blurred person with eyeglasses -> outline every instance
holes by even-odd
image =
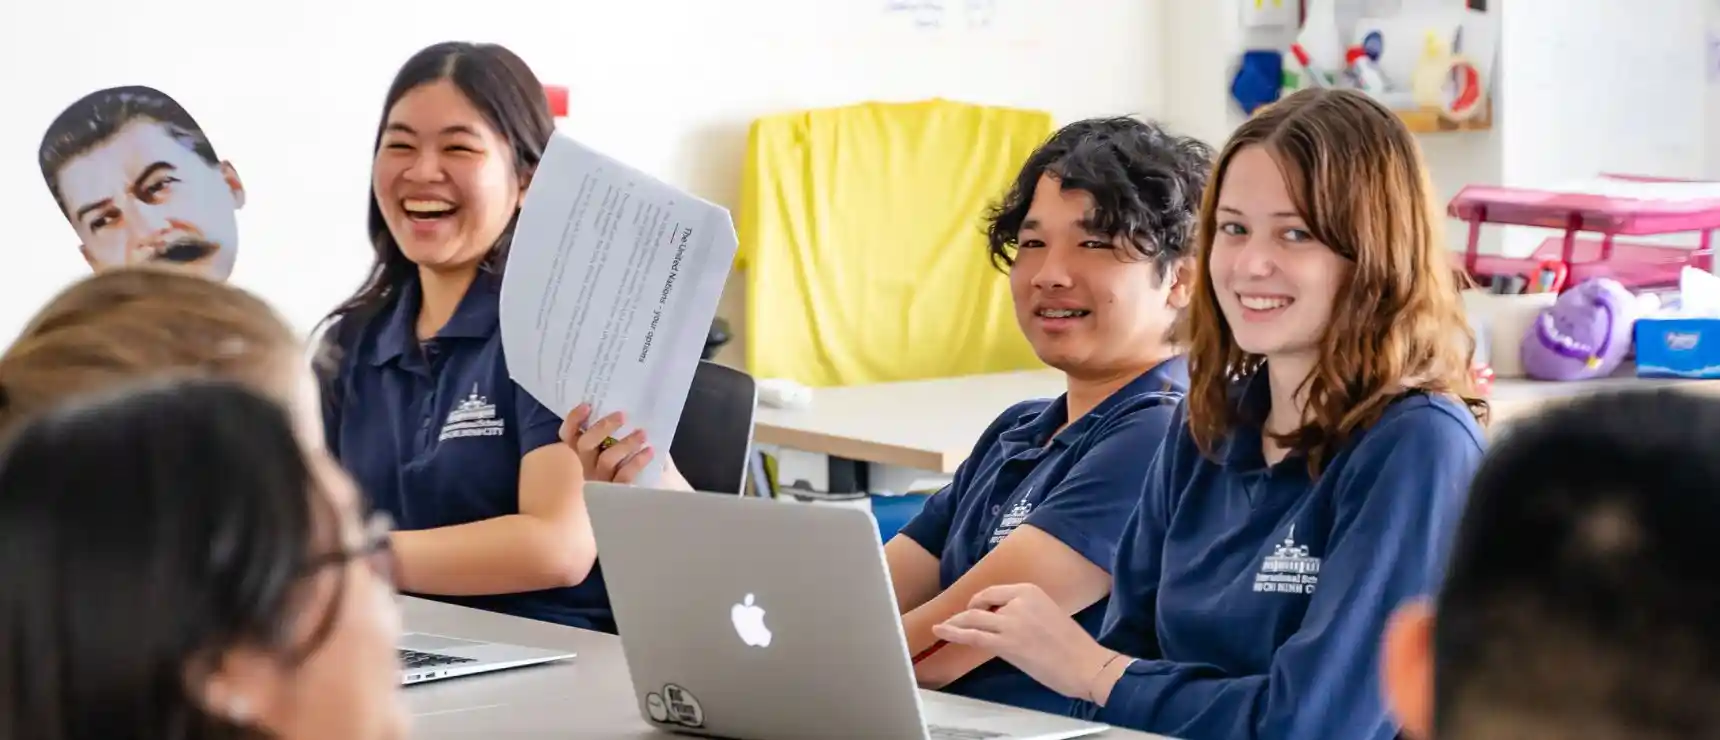
[[[400,695],[396,642],[402,629],[392,581],[386,518],[365,518],[355,485],[321,449],[305,446],[283,404],[231,379],[152,379],[71,398],[15,426],[0,456],[0,740],[57,740],[267,738],[282,740],[396,740],[408,735],[409,715]]]

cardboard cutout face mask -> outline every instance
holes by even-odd
[[[79,238],[81,253],[93,270],[154,261],[181,264],[223,281],[232,271],[238,249],[236,210],[244,204],[245,192],[234,166],[220,159],[200,127],[178,103],[162,92],[141,85],[98,90],[69,105],[50,125],[39,148],[39,162],[46,185]]]

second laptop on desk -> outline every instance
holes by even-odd
[[[401,682],[406,685],[540,664],[575,657],[574,653],[535,648],[511,644],[469,640],[414,632],[402,635],[397,644],[401,665]]]
[[[1098,734],[1105,726],[1052,715],[951,697],[917,689],[875,524],[867,511],[591,482],[584,490],[640,712],[657,727],[676,732],[751,740],[801,740],[815,738],[1007,738],[1054,740]]]

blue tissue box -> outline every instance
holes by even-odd
[[[1638,377],[1705,379],[1720,379],[1720,318],[1645,318],[1637,321],[1634,328],[1637,373]]]

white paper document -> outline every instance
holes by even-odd
[[[657,455],[637,483],[655,484],[673,438],[738,244],[729,211],[682,191],[557,133],[549,144],[526,192],[516,227],[501,294],[500,315],[503,349],[513,380],[549,409],[564,416],[582,402],[593,405],[592,423],[615,410],[624,412],[628,422],[615,438],[642,427]]]

